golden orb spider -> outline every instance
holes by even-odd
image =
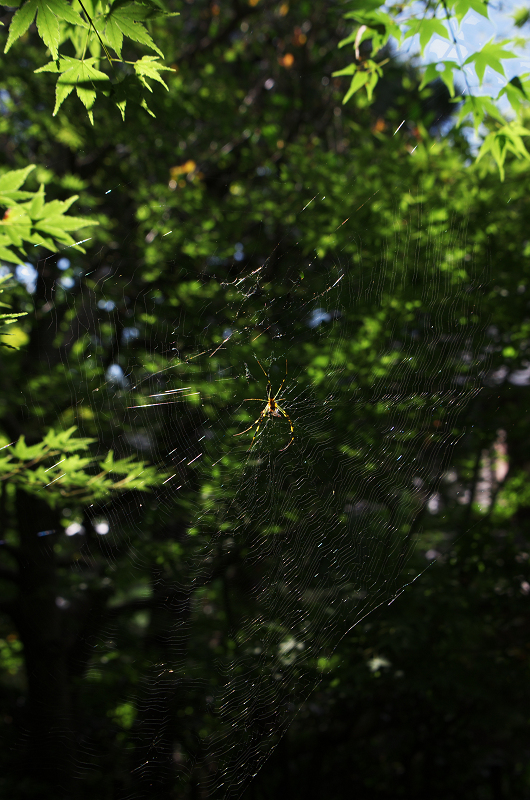
[[[294,440],[294,430],[292,422],[285,410],[278,404],[286,398],[278,398],[287,378],[287,358],[286,361],[286,369],[285,376],[277,392],[273,395],[269,376],[258,359],[258,363],[267,379],[267,395],[266,404],[259,417],[246,429],[233,436],[240,436],[257,426],[249,449],[251,449],[255,440],[258,435],[260,428],[264,419],[269,419],[272,417],[285,417],[289,423],[291,436],[288,444],[278,452],[281,452],[287,449]],[[251,401],[263,402],[263,398],[245,398],[242,402]]]

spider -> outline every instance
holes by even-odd
[[[292,422],[285,410],[278,403],[283,402],[284,398],[278,398],[287,378],[287,359],[286,362],[286,369],[285,376],[277,392],[273,395],[269,376],[261,364],[258,359],[259,365],[267,379],[267,395],[266,404],[259,417],[246,429],[233,436],[240,436],[257,426],[249,449],[251,449],[264,420],[273,417],[285,417],[289,423],[290,427],[290,439],[287,445],[278,452],[286,450],[294,440],[294,430]],[[263,398],[247,398],[242,402],[251,401],[263,402]]]

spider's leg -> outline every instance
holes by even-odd
[[[278,452],[281,452],[287,449],[294,440],[294,428],[291,420],[287,413],[276,403],[276,407],[287,420],[290,426],[290,431],[291,437],[287,445]]]
[[[259,425],[260,424],[263,417],[263,412],[248,428],[238,433],[234,434],[234,436],[239,436],[249,431],[257,424]]]
[[[272,389],[269,375],[265,370],[257,358],[256,359],[256,360],[262,370],[264,374],[267,378],[267,388],[266,390],[267,394],[267,398],[268,402],[271,399],[272,395]]]
[[[287,358],[286,361],[286,370],[284,378],[273,399],[277,400],[276,399],[277,397],[280,393],[284,385],[287,378]]]
[[[257,358],[256,359],[256,360],[263,372],[267,378],[268,379],[269,377],[267,373]]]
[[[263,402],[263,398],[246,398],[241,402],[248,401],[256,401]]]
[[[265,412],[263,412],[261,416],[257,426],[250,446],[248,449],[251,450],[255,440],[258,435],[263,419],[267,416]]]
[[[258,426],[257,431],[261,425],[262,419],[266,416],[268,409],[268,404],[262,411],[259,417],[246,429],[234,435],[235,436],[239,436],[249,431],[256,425]],[[262,399],[259,400],[262,402]]]

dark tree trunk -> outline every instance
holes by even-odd
[[[23,644],[28,689],[27,700],[26,734],[27,776],[39,790],[41,799],[52,797],[56,800],[69,800],[73,797],[71,788],[73,744],[72,716],[70,702],[70,686],[67,667],[67,643],[64,635],[62,619],[64,612],[57,603],[58,591],[58,577],[53,545],[55,534],[41,535],[45,531],[60,530],[60,523],[56,513],[44,502],[17,491],[16,510],[20,538],[19,561],[20,576],[19,581],[20,593],[13,605],[13,617]]]

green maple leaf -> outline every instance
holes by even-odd
[[[50,50],[53,59],[58,59],[58,49],[60,38],[60,20],[85,27],[86,25],[78,13],[72,9],[71,5],[65,0],[29,0],[17,10],[11,22],[8,38],[4,52],[8,51],[14,42],[25,33],[37,14],[37,27],[39,35]]]
[[[440,62],[434,63],[428,65],[425,70],[422,81],[420,85],[420,90],[425,86],[431,82],[440,79],[446,85],[451,97],[455,97],[454,80],[453,70],[459,68],[455,62],[449,61],[444,61]],[[443,65],[444,69],[441,71],[437,71],[438,64]]]
[[[526,73],[520,77],[516,76],[500,91],[497,99],[500,99],[505,94],[515,112],[519,112],[524,102],[528,102],[530,94],[530,81],[524,79],[529,77],[530,73]]]
[[[31,235],[31,220],[26,213],[25,209],[21,206],[16,206],[8,210],[0,222],[2,232],[7,236],[10,243],[16,247],[21,247],[24,240],[28,240]]]
[[[409,38],[415,35],[419,34],[420,40],[420,47],[422,54],[427,45],[431,40],[434,35],[438,35],[449,40],[449,35],[445,26],[441,20],[434,18],[431,19],[424,19],[411,24],[406,33],[404,39]]]
[[[124,36],[134,41],[144,45],[154,50],[163,58],[163,54],[153,41],[147,30],[139,20],[145,17],[145,11],[137,4],[133,3],[116,8],[116,4],[111,7],[110,11],[95,22],[95,26],[98,31],[121,58],[123,40]]]
[[[140,20],[151,19],[162,16],[165,17],[179,16],[181,12],[170,12],[163,8],[162,3],[152,2],[152,0],[141,0],[141,2],[135,2],[135,0],[114,0],[110,7],[111,14],[118,9],[127,6],[133,10],[135,19]]]
[[[519,158],[530,160],[530,154],[525,147],[522,137],[530,134],[530,130],[525,128],[516,121],[514,121],[504,126],[497,131],[491,133],[485,138],[477,157],[477,162],[488,152],[490,152],[498,166],[501,180],[504,180],[504,163],[508,152],[511,152]]]
[[[97,69],[94,65],[99,59],[93,57],[86,59],[77,59],[70,57],[60,58],[57,62],[51,62],[34,72],[50,72],[59,74],[56,89],[56,102],[53,114],[55,116],[63,102],[75,88],[78,96],[85,106],[93,124],[93,117],[90,110],[96,97],[96,90],[92,87],[95,82],[109,81],[109,76]]]
[[[487,18],[488,18],[487,2],[483,2],[483,0],[447,0],[447,6],[451,9],[460,23],[470,10],[472,10]]]
[[[359,29],[354,30],[349,36],[339,42],[339,49],[349,44],[357,45],[369,38],[372,42],[372,49],[374,53],[382,48],[387,42],[390,36],[394,36],[398,42],[401,42],[401,30],[399,26],[390,15],[380,10],[372,11],[366,10],[344,14],[345,18],[353,18],[359,25],[367,27],[358,40]]]
[[[21,259],[19,254],[10,249],[14,247],[23,250],[24,244],[44,245],[54,253],[58,249],[57,242],[68,245],[84,253],[81,243],[75,242],[68,232],[80,229],[93,224],[89,219],[65,216],[66,212],[79,196],[75,195],[63,201],[56,200],[46,203],[44,186],[42,184],[37,192],[19,192],[18,188],[34,166],[28,168],[9,172],[0,177],[0,203],[9,206],[0,222],[0,258],[5,261],[19,264]],[[16,202],[21,199],[26,199],[24,203]]]
[[[490,67],[495,71],[504,76],[505,74],[504,69],[501,63],[501,59],[516,58],[516,54],[508,50],[503,49],[503,45],[507,44],[511,44],[509,40],[495,43],[491,39],[481,50],[468,57],[464,63],[464,66],[469,63],[473,63],[480,83],[482,83],[486,67]]]
[[[28,174],[35,168],[35,165],[31,165],[23,169],[9,171],[0,177],[0,203],[7,206],[11,206],[18,200],[28,199],[33,196],[33,192],[19,191],[20,186],[24,183]]]
[[[467,96],[464,101],[459,111],[457,126],[461,125],[464,119],[471,113],[473,116],[475,130],[478,129],[479,125],[483,122],[485,117],[490,116],[503,124],[505,122],[505,118],[490,97],[484,96]]]
[[[20,317],[28,315],[24,312],[14,312],[10,310],[6,313],[0,313],[0,335],[3,337],[12,335],[5,330],[5,326],[16,323]],[[8,287],[11,278],[11,274],[0,275],[0,295]],[[19,348],[1,341],[0,342],[0,346],[15,350]],[[8,303],[0,302],[0,307],[4,308],[11,309],[11,305]],[[0,245],[0,251],[4,249]]]
[[[369,100],[372,100],[373,91],[378,81],[382,74],[382,66],[369,58],[362,67],[352,64],[342,70],[332,73],[332,77],[344,75],[353,75],[350,86],[342,102],[343,104],[347,103],[354,93],[365,86]]]
[[[155,117],[154,113],[150,110],[144,97],[142,87],[134,76],[128,75],[121,81],[113,86],[113,100],[124,118],[127,103],[132,103],[137,104],[143,108],[151,117]]]
[[[167,89],[169,88],[160,75],[160,71],[174,71],[173,69],[158,63],[158,57],[148,56],[144,56],[143,58],[135,62],[134,67],[135,72],[142,83],[147,88],[152,91],[145,78],[150,78],[162,84]]]

